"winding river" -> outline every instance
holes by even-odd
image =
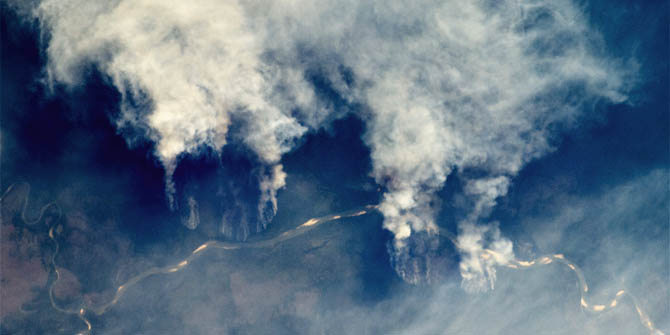
[[[113,298],[107,302],[99,306],[82,305],[76,309],[63,308],[56,303],[53,292],[54,286],[60,278],[60,274],[56,259],[60,247],[57,238],[56,224],[62,215],[62,211],[58,205],[53,202],[42,207],[38,217],[33,220],[27,220],[25,213],[29,202],[30,187],[26,184],[28,189],[22,201],[22,207],[21,218],[25,224],[32,225],[41,222],[47,210],[51,207],[58,208],[58,215],[49,228],[48,233],[50,239],[55,245],[54,251],[50,258],[50,270],[55,274],[55,278],[47,287],[52,308],[64,314],[77,316],[87,327],[76,334],[81,335],[90,335],[92,331],[92,326],[87,316],[91,313],[102,315],[119,302],[123,297],[124,293],[138,283],[152,276],[161,275],[167,275],[187,269],[190,263],[210,250],[217,249],[230,250],[260,248],[270,247],[287,240],[294,238],[323,225],[336,222],[341,219],[355,217],[369,214],[377,209],[377,205],[369,205],[359,209],[321,217],[311,218],[302,224],[275,237],[252,242],[227,242],[215,240],[207,241],[196,248],[185,258],[174,264],[162,267],[151,267],[134,276],[116,288]],[[542,256],[532,260],[514,260],[506,262],[503,266],[513,269],[528,269],[555,264],[564,266],[574,273],[578,281],[580,293],[580,299],[579,303],[582,309],[594,313],[602,313],[615,308],[621,304],[624,297],[632,304],[638,315],[641,324],[648,330],[650,335],[665,335],[662,331],[656,328],[650,317],[646,314],[635,296],[623,289],[617,291],[609,301],[598,303],[591,302],[588,295],[589,287],[581,270],[577,265],[565,258],[563,254],[558,253]],[[439,234],[446,238],[458,248],[458,242],[454,235],[445,230],[440,230]],[[479,256],[483,258],[502,257],[491,250],[486,250]],[[0,199],[0,205],[15,188],[16,184],[9,187]]]

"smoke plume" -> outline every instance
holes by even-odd
[[[343,106],[360,106],[345,111],[358,114],[367,124],[365,141],[371,150],[374,177],[385,190],[380,209],[385,218],[384,227],[395,235],[390,254],[398,273],[409,282],[429,281],[436,245],[435,196],[453,172],[476,168],[478,177],[468,181],[465,194],[475,204],[458,228],[463,286],[472,292],[494,286],[496,265],[513,258],[512,245],[486,218],[500,196],[504,196],[513,178],[526,163],[549,152],[560,130],[574,125],[598,98],[613,102],[625,101],[625,76],[619,64],[600,55],[598,35],[590,29],[578,6],[570,1],[302,1],[177,1],[121,0],[113,1],[45,0],[34,10],[49,38],[47,50],[49,80],[76,87],[87,64],[95,64],[123,95],[118,127],[131,127],[156,144],[155,154],[165,168],[167,195],[173,207],[175,188],[172,177],[182,155],[196,154],[204,146],[218,151],[232,141],[249,149],[266,172],[259,179],[259,213],[276,212],[276,193],[286,182],[280,159],[306,132],[319,129],[342,115]],[[316,72],[338,99],[319,94],[320,87],[311,79]],[[188,226],[198,226],[197,205],[189,201]],[[484,260],[480,257],[484,249],[491,249],[501,256]]]

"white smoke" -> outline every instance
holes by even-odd
[[[496,224],[494,225],[466,225],[462,226],[458,239],[458,246],[462,256],[462,260],[459,267],[462,278],[462,285],[465,290],[469,292],[479,292],[494,288],[496,279],[496,266],[503,265],[514,259],[513,248],[511,241],[503,238]],[[484,249],[491,252],[484,253]]]
[[[269,211],[273,215],[277,210],[277,190],[278,190],[285,186],[286,173],[283,170],[283,166],[280,164],[276,164],[271,170],[269,176],[265,175],[261,176],[260,187],[261,195],[258,209],[260,216]],[[269,221],[262,221],[265,224]],[[270,207],[268,208],[268,203]]]
[[[317,67],[344,101],[364,106],[357,111],[369,127],[364,139],[371,148],[374,178],[387,189],[380,208],[385,217],[385,227],[396,235],[392,250],[399,260],[414,253],[405,241],[420,231],[430,238],[436,227],[433,199],[453,170],[476,169],[484,176],[465,187],[475,204],[470,215],[460,224],[461,267],[465,287],[475,290],[494,285],[494,266],[513,256],[511,244],[495,226],[484,223],[497,198],[505,195],[511,179],[529,161],[550,151],[555,130],[574,125],[590,104],[600,97],[617,103],[625,100],[624,77],[617,64],[599,55],[598,37],[589,27],[578,6],[569,1],[367,1],[216,1],[212,0],[180,1],[119,0],[115,1],[46,0],[38,7],[37,14],[50,36],[48,73],[52,79],[75,86],[86,61],[96,63],[130,102],[145,97],[151,102],[147,113],[126,103],[119,123],[143,129],[157,145],[157,156],[165,166],[168,194],[175,192],[171,180],[179,155],[192,153],[205,144],[217,150],[226,144],[228,128],[234,124],[242,129],[242,141],[274,172],[261,183],[262,203],[276,208],[276,193],[285,183],[279,160],[291,148],[295,139],[337,117],[335,108],[317,98],[314,88],[305,78],[308,71]],[[484,262],[480,256],[486,247],[505,256]],[[404,278],[414,282],[422,281],[411,269],[397,269]],[[351,70],[353,80],[345,79],[340,68]],[[416,267],[429,271],[430,260]]]
[[[484,289],[486,280],[492,284],[495,277],[491,267],[499,260],[490,259],[487,264],[476,264],[484,248],[497,248],[505,252],[502,262],[513,256],[511,246],[493,227],[478,226],[495,204],[495,199],[506,194],[509,181],[527,162],[551,150],[552,129],[569,126],[577,120],[593,99],[602,97],[618,103],[626,98],[620,93],[622,83],[621,72],[594,53],[593,45],[597,40],[576,7],[569,2],[530,2],[503,1],[488,5],[484,2],[430,2],[417,5],[399,3],[373,6],[368,20],[377,23],[358,28],[366,37],[351,56],[354,72],[370,85],[362,94],[373,111],[367,141],[371,147],[375,178],[388,189],[380,208],[385,216],[385,227],[395,233],[397,253],[410,252],[402,241],[414,232],[432,230],[434,213],[430,200],[441,187],[453,169],[476,168],[487,176],[467,186],[467,193],[476,201],[470,216],[460,224],[464,285],[472,290]]]
[[[509,186],[509,178],[502,176],[471,181],[466,185],[465,192],[476,199],[474,207],[466,219],[460,222],[457,245],[462,257],[460,268],[462,279],[462,285],[468,292],[480,292],[488,288],[493,289],[495,285],[496,275],[495,266],[503,265],[514,259],[513,247],[511,241],[501,236],[497,223],[486,225],[476,225],[480,218],[485,217],[495,207],[497,198],[505,195]]]
[[[50,33],[48,73],[49,77],[74,86],[78,82],[83,62],[94,62],[108,75],[127,101],[147,97],[151,106],[148,114],[131,106],[124,106],[119,124],[145,129],[148,135],[156,144],[156,154],[165,167],[167,195],[171,200],[175,191],[172,177],[180,154],[195,153],[203,144],[218,150],[226,144],[228,130],[232,118],[243,120],[245,136],[242,140],[267,164],[274,165],[290,147],[292,141],[307,130],[288,114],[295,105],[287,101],[273,101],[271,93],[279,78],[270,66],[260,60],[263,49],[263,33],[251,29],[241,6],[234,1],[142,1],[44,1],[37,10]],[[289,88],[301,85],[290,83]]]

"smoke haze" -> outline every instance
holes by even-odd
[[[634,75],[621,67],[622,62],[601,56],[598,33],[592,31],[576,4],[566,1],[548,3],[507,1],[496,3],[419,2],[367,3],[324,2],[318,5],[297,1],[275,3],[199,1],[191,2],[116,1],[112,2],[44,1],[34,10],[48,39],[48,80],[76,87],[88,64],[94,64],[104,72],[122,95],[122,111],[116,121],[118,129],[133,128],[127,139],[131,144],[140,135],[155,142],[155,153],[165,170],[166,193],[171,208],[175,208],[175,187],[173,176],[180,158],[209,147],[218,152],[231,140],[250,149],[264,168],[259,177],[258,217],[265,227],[264,211],[276,212],[276,192],[285,185],[280,159],[305,132],[324,128],[340,111],[318,101],[318,94],[308,75],[317,69],[336,95],[349,103],[362,106],[357,112],[369,124],[365,140],[371,150],[373,176],[385,190],[380,209],[385,217],[384,227],[394,233],[393,258],[410,252],[416,255],[397,271],[409,282],[426,282],[428,255],[408,250],[406,239],[416,232],[426,232],[425,239],[433,239],[436,226],[433,199],[452,171],[473,168],[482,172],[465,190],[475,203],[472,213],[461,225],[465,240],[471,241],[464,250],[463,279],[476,278],[466,286],[484,288],[483,281],[493,282],[493,273],[480,264],[470,264],[489,243],[512,251],[508,241],[485,222],[486,215],[524,164],[552,150],[552,138],[579,120],[597,98],[619,103],[626,99],[626,76]],[[190,208],[186,226],[196,228],[195,200],[191,195],[182,205]]]
[[[2,189],[3,296],[1,333],[70,333],[83,330],[80,316],[53,311],[53,302],[74,310],[82,307],[96,334],[230,334],[253,333],[300,334],[433,334],[437,333],[550,334],[649,334],[635,308],[639,306],[660,331],[668,332],[668,252],[668,206],[667,19],[667,4],[613,4],[594,1],[319,1],[112,1],[50,0],[21,2],[3,1]],[[93,315],[94,307],[112,301],[121,286],[149,269],[171,269],[176,271],[151,275],[123,289],[125,294],[102,315]],[[572,262],[519,267],[544,255],[563,255]],[[600,314],[583,306],[606,306],[621,289],[626,295]],[[567,264],[578,265],[589,290],[581,293],[580,278]],[[227,248],[197,249],[212,240]],[[47,203],[56,203],[33,223]]]

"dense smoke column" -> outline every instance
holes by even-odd
[[[436,228],[434,198],[452,172],[476,168],[479,176],[466,180],[465,194],[471,201],[470,214],[458,224],[463,287],[470,291],[487,290],[495,285],[495,267],[514,258],[512,245],[487,218],[498,198],[504,196],[513,178],[526,163],[551,151],[554,138],[560,135],[559,130],[571,127],[593,109],[592,104],[599,99],[620,102],[625,100],[624,74],[615,63],[598,56],[598,37],[589,28],[577,7],[567,1],[547,3],[503,2],[494,4],[447,2],[433,3],[430,12],[399,6],[375,7],[370,17],[376,24],[365,28],[372,37],[364,57],[349,56],[356,63],[352,67],[362,81],[371,83],[362,93],[371,109],[370,126],[366,139],[372,150],[373,176],[387,188],[380,208],[385,218],[384,226],[395,234],[392,255],[397,272],[410,283],[430,282],[430,269],[432,249],[415,246],[432,244]],[[502,256],[483,261],[480,256],[484,249],[493,249]],[[415,238],[427,239],[426,243],[416,243]],[[404,260],[419,259],[418,263]]]
[[[177,188],[197,188],[190,180],[186,186],[176,185],[174,175],[184,157],[201,155],[208,150],[221,157],[223,148],[231,142],[246,151],[255,164],[244,185],[231,185],[224,179],[237,177],[228,173],[229,166],[221,165],[217,177],[212,180],[217,186],[214,196],[221,199],[221,233],[226,237],[243,240],[251,233],[263,229],[276,212],[276,193],[284,184],[285,175],[279,162],[281,157],[307,129],[290,114],[297,109],[312,104],[310,94],[295,95],[294,90],[306,85],[299,70],[278,67],[263,61],[263,31],[254,28],[237,2],[198,1],[189,4],[179,1],[94,1],[83,4],[78,1],[43,1],[33,10],[40,20],[47,42],[48,64],[46,71],[48,82],[77,87],[88,64],[94,64],[122,94],[121,115],[115,120],[119,129],[133,129],[122,132],[131,146],[140,136],[155,142],[155,155],[165,168],[165,188],[168,208],[179,212],[186,227],[194,229],[199,225],[202,206],[194,189],[178,195]],[[240,227],[232,227],[237,220],[241,221]]]

